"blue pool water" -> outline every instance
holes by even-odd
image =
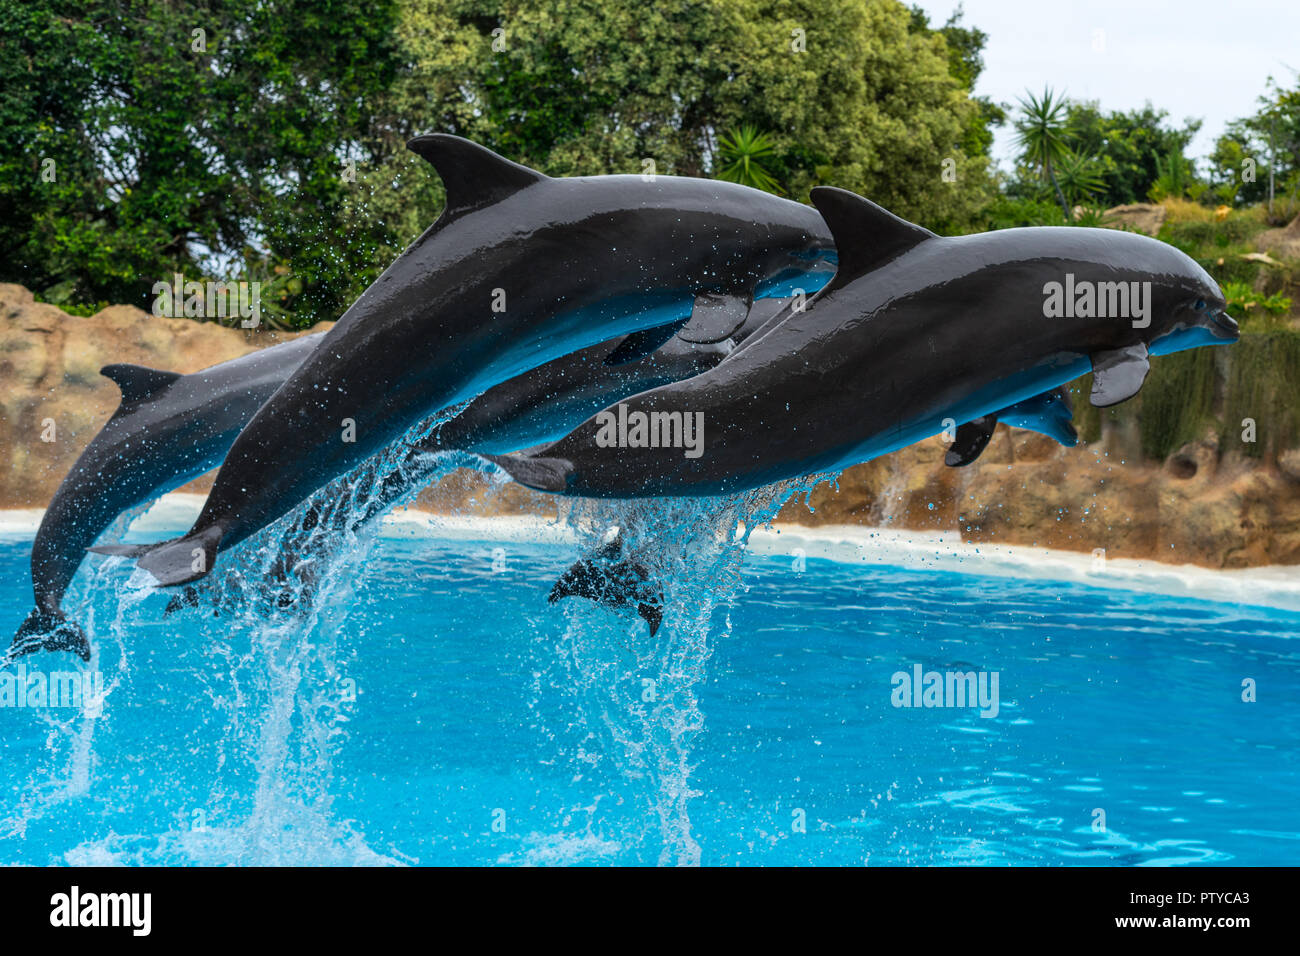
[[[573,547],[436,539],[380,539],[330,572],[326,596],[307,617],[272,618],[202,606],[164,617],[167,596],[129,587],[130,568],[111,558],[69,604],[91,621],[107,696],[97,719],[48,708],[0,709],[0,863],[395,864],[1296,864],[1300,852],[1300,613],[1028,580],[845,565],[810,559],[799,573],[788,558],[729,558],[674,607],[653,640],[643,622],[572,600],[548,607],[545,594],[576,553]],[[969,708],[896,708],[891,702],[893,674],[922,670],[998,672],[1000,712],[990,719]],[[26,541],[0,541],[0,629],[7,639],[30,607]],[[68,656],[26,657],[28,667],[82,667]],[[1242,702],[1245,679],[1254,680],[1257,701]]]

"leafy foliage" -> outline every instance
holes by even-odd
[[[1157,202],[1170,198],[1181,198],[1187,196],[1197,198],[1204,187],[1196,179],[1193,163],[1187,160],[1181,153],[1171,152],[1164,160],[1157,156],[1157,177],[1149,191],[1149,198]]]
[[[642,171],[646,158],[665,174],[716,175],[733,163],[722,131],[761,130],[766,150],[748,164],[764,185],[801,199],[819,182],[853,189],[938,230],[970,229],[994,194],[987,153],[991,109],[970,96],[985,36],[956,22],[934,31],[893,0],[677,0],[653,5],[627,0],[251,0],[0,0],[0,280],[22,282],[53,301],[150,303],[151,284],[180,271],[189,278],[275,276],[272,321],[299,326],[334,317],[439,213],[443,193],[437,174],[403,148],[410,136],[435,130],[463,135],[556,176]],[[956,184],[940,179],[945,158],[956,168]],[[41,178],[51,159],[56,177]]]
[[[1084,156],[1071,150],[1062,155],[1057,175],[1058,184],[1067,201],[1072,206],[1082,203],[1086,199],[1091,199],[1104,188],[1098,159],[1094,156]]]
[[[1276,317],[1287,315],[1291,309],[1292,299],[1278,292],[1266,295],[1255,292],[1249,285],[1239,282],[1226,282],[1221,286],[1227,302],[1229,313],[1239,317],[1251,317],[1261,315]]]
[[[717,178],[774,193],[782,192],[776,182],[764,168],[760,161],[773,154],[772,142],[768,137],[751,126],[744,126],[739,130],[722,136],[719,141],[719,155],[722,165],[717,174]]]
[[[247,259],[268,256],[307,278],[295,307],[306,321],[335,314],[365,286],[355,264],[369,260],[376,228],[344,229],[337,215],[344,189],[340,163],[365,139],[371,118],[362,106],[389,85],[397,67],[390,46],[396,6],[391,2],[285,0],[272,6],[255,0],[232,0],[218,5],[164,0],[0,0],[0,259],[3,276],[43,292],[63,285],[69,300],[133,302],[147,308],[151,284],[179,270],[194,279],[213,272],[238,273]]]
[[[1102,185],[1096,200],[1107,207],[1145,201],[1160,173],[1159,165],[1173,155],[1183,159],[1187,147],[1200,127],[1199,121],[1189,120],[1180,128],[1167,125],[1167,113],[1149,104],[1138,110],[1103,112],[1095,102],[1071,102],[1068,107],[1067,126],[1069,143],[1076,152],[1095,157]]]

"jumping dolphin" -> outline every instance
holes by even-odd
[[[330,504],[314,505],[302,516],[301,528],[308,531],[324,521],[333,532],[358,531],[440,472],[435,459],[438,452],[456,450],[478,452],[507,451],[540,445],[564,435],[602,407],[646,389],[694,375],[718,364],[732,348],[792,300],[785,298],[756,299],[743,326],[724,342],[708,344],[686,342],[679,334],[643,358],[611,363],[610,357],[626,355],[631,336],[622,337],[562,357],[491,388],[439,426],[427,440],[411,446],[397,466],[386,470],[367,466],[357,470],[356,485],[366,506],[359,510]],[[168,613],[199,603],[200,593],[191,586],[168,605]],[[286,555],[280,566],[282,580],[294,576],[292,555]],[[812,274],[803,280],[813,292],[826,280]]]
[[[70,650],[88,659],[90,646],[80,626],[64,617],[60,603],[88,548],[121,512],[179,486],[219,464],[236,437],[260,406],[310,354],[323,335],[304,336],[188,375],[125,364],[106,365],[100,372],[118,384],[123,400],[113,416],[80,455],[50,501],[32,546],[31,571],[36,606],[16,634],[10,653],[15,656],[41,649]]]
[[[562,355],[622,335],[673,325],[694,342],[721,341],[743,323],[756,293],[802,272],[823,271],[835,248],[814,209],[728,182],[661,176],[609,176],[552,179],[455,136],[433,135],[413,139],[408,146],[433,164],[447,189],[443,215],[358,298],[314,352],[245,428],[229,452],[202,513],[187,536],[152,546],[99,548],[103,552],[131,555],[163,585],[180,584],[207,575],[218,554],[286,514],[311,493],[384,447],[425,416]]]
[[[1139,391],[1149,367],[1147,355],[1235,341],[1239,333],[1216,283],[1197,263],[1174,247],[1140,234],[1078,227],[1034,227],[943,239],[847,191],[819,186],[812,197],[835,237],[840,260],[837,275],[801,313],[790,313],[751,338],[710,372],[639,394],[595,416],[562,440],[529,455],[488,456],[521,483],[548,492],[597,497],[643,497],[724,494],[866,461],[939,432],[945,419],[965,424],[1094,371],[1091,402],[1100,408],[1121,402]]]
[[[107,365],[101,372],[119,385],[124,397],[122,405],[74,465],[50,503],[33,544],[31,563],[36,606],[14,639],[13,656],[39,650],[72,650],[86,658],[90,646],[80,628],[61,614],[60,602],[87,549],[121,512],[180,486],[220,463],[238,433],[264,401],[289,377],[323,336],[318,334],[277,345],[188,376],[130,365]],[[540,444],[561,436],[608,403],[652,387],[692,375],[716,365],[736,343],[782,308],[788,299],[769,298],[756,300],[744,325],[723,343],[691,344],[676,336],[646,357],[611,366],[606,360],[628,344],[630,335],[561,358],[490,389],[444,425],[440,441],[425,448],[504,451]],[[375,485],[372,505],[362,514],[352,516],[352,525],[363,526],[412,489],[411,480],[428,473],[418,467],[392,472]],[[829,276],[808,275],[808,292],[814,292]],[[196,601],[192,594],[175,607]]]
[[[719,343],[690,343],[679,333],[642,358],[626,359],[633,335],[568,354],[488,389],[413,448],[421,453],[452,449],[484,453],[505,453],[557,440],[607,405],[646,390],[685,379],[716,366],[738,345],[791,303],[789,298],[756,299],[741,327]],[[802,280],[809,294],[818,291],[832,276],[830,272],[808,275]]]

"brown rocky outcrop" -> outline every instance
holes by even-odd
[[[1104,225],[1114,228],[1126,227],[1132,230],[1151,236],[1157,236],[1166,219],[1169,210],[1163,205],[1150,203],[1137,203],[1113,207],[1105,211],[1103,221]]]
[[[1300,259],[1300,215],[1284,227],[1268,230],[1260,234],[1257,241],[1258,248],[1280,258],[1287,259]]]
[[[193,372],[294,336],[257,330],[249,331],[186,319],[156,317],[130,306],[111,306],[89,317],[72,316],[51,305],[34,302],[32,293],[20,285],[0,284],[0,508],[43,508],[85,445],[103,426],[120,402],[117,386],[98,372],[109,363],[130,363],[185,373]],[[206,490],[211,480],[204,477],[185,490]]]

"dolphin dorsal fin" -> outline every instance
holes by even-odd
[[[147,397],[173,383],[182,376],[177,373],[129,364],[109,364],[100,369],[100,373],[115,382],[121,390],[123,403],[136,401]]]
[[[549,178],[541,173],[506,159],[486,148],[463,138],[447,134],[431,134],[414,138],[407,143],[408,148],[433,165],[443,182],[446,194],[444,217],[451,218],[472,210],[500,201],[518,191]]]
[[[811,190],[811,199],[825,221],[835,241],[839,263],[836,275],[827,290],[838,287],[882,265],[908,249],[926,240],[938,237],[931,231],[902,219],[880,206],[852,192],[834,187],[816,187]]]

